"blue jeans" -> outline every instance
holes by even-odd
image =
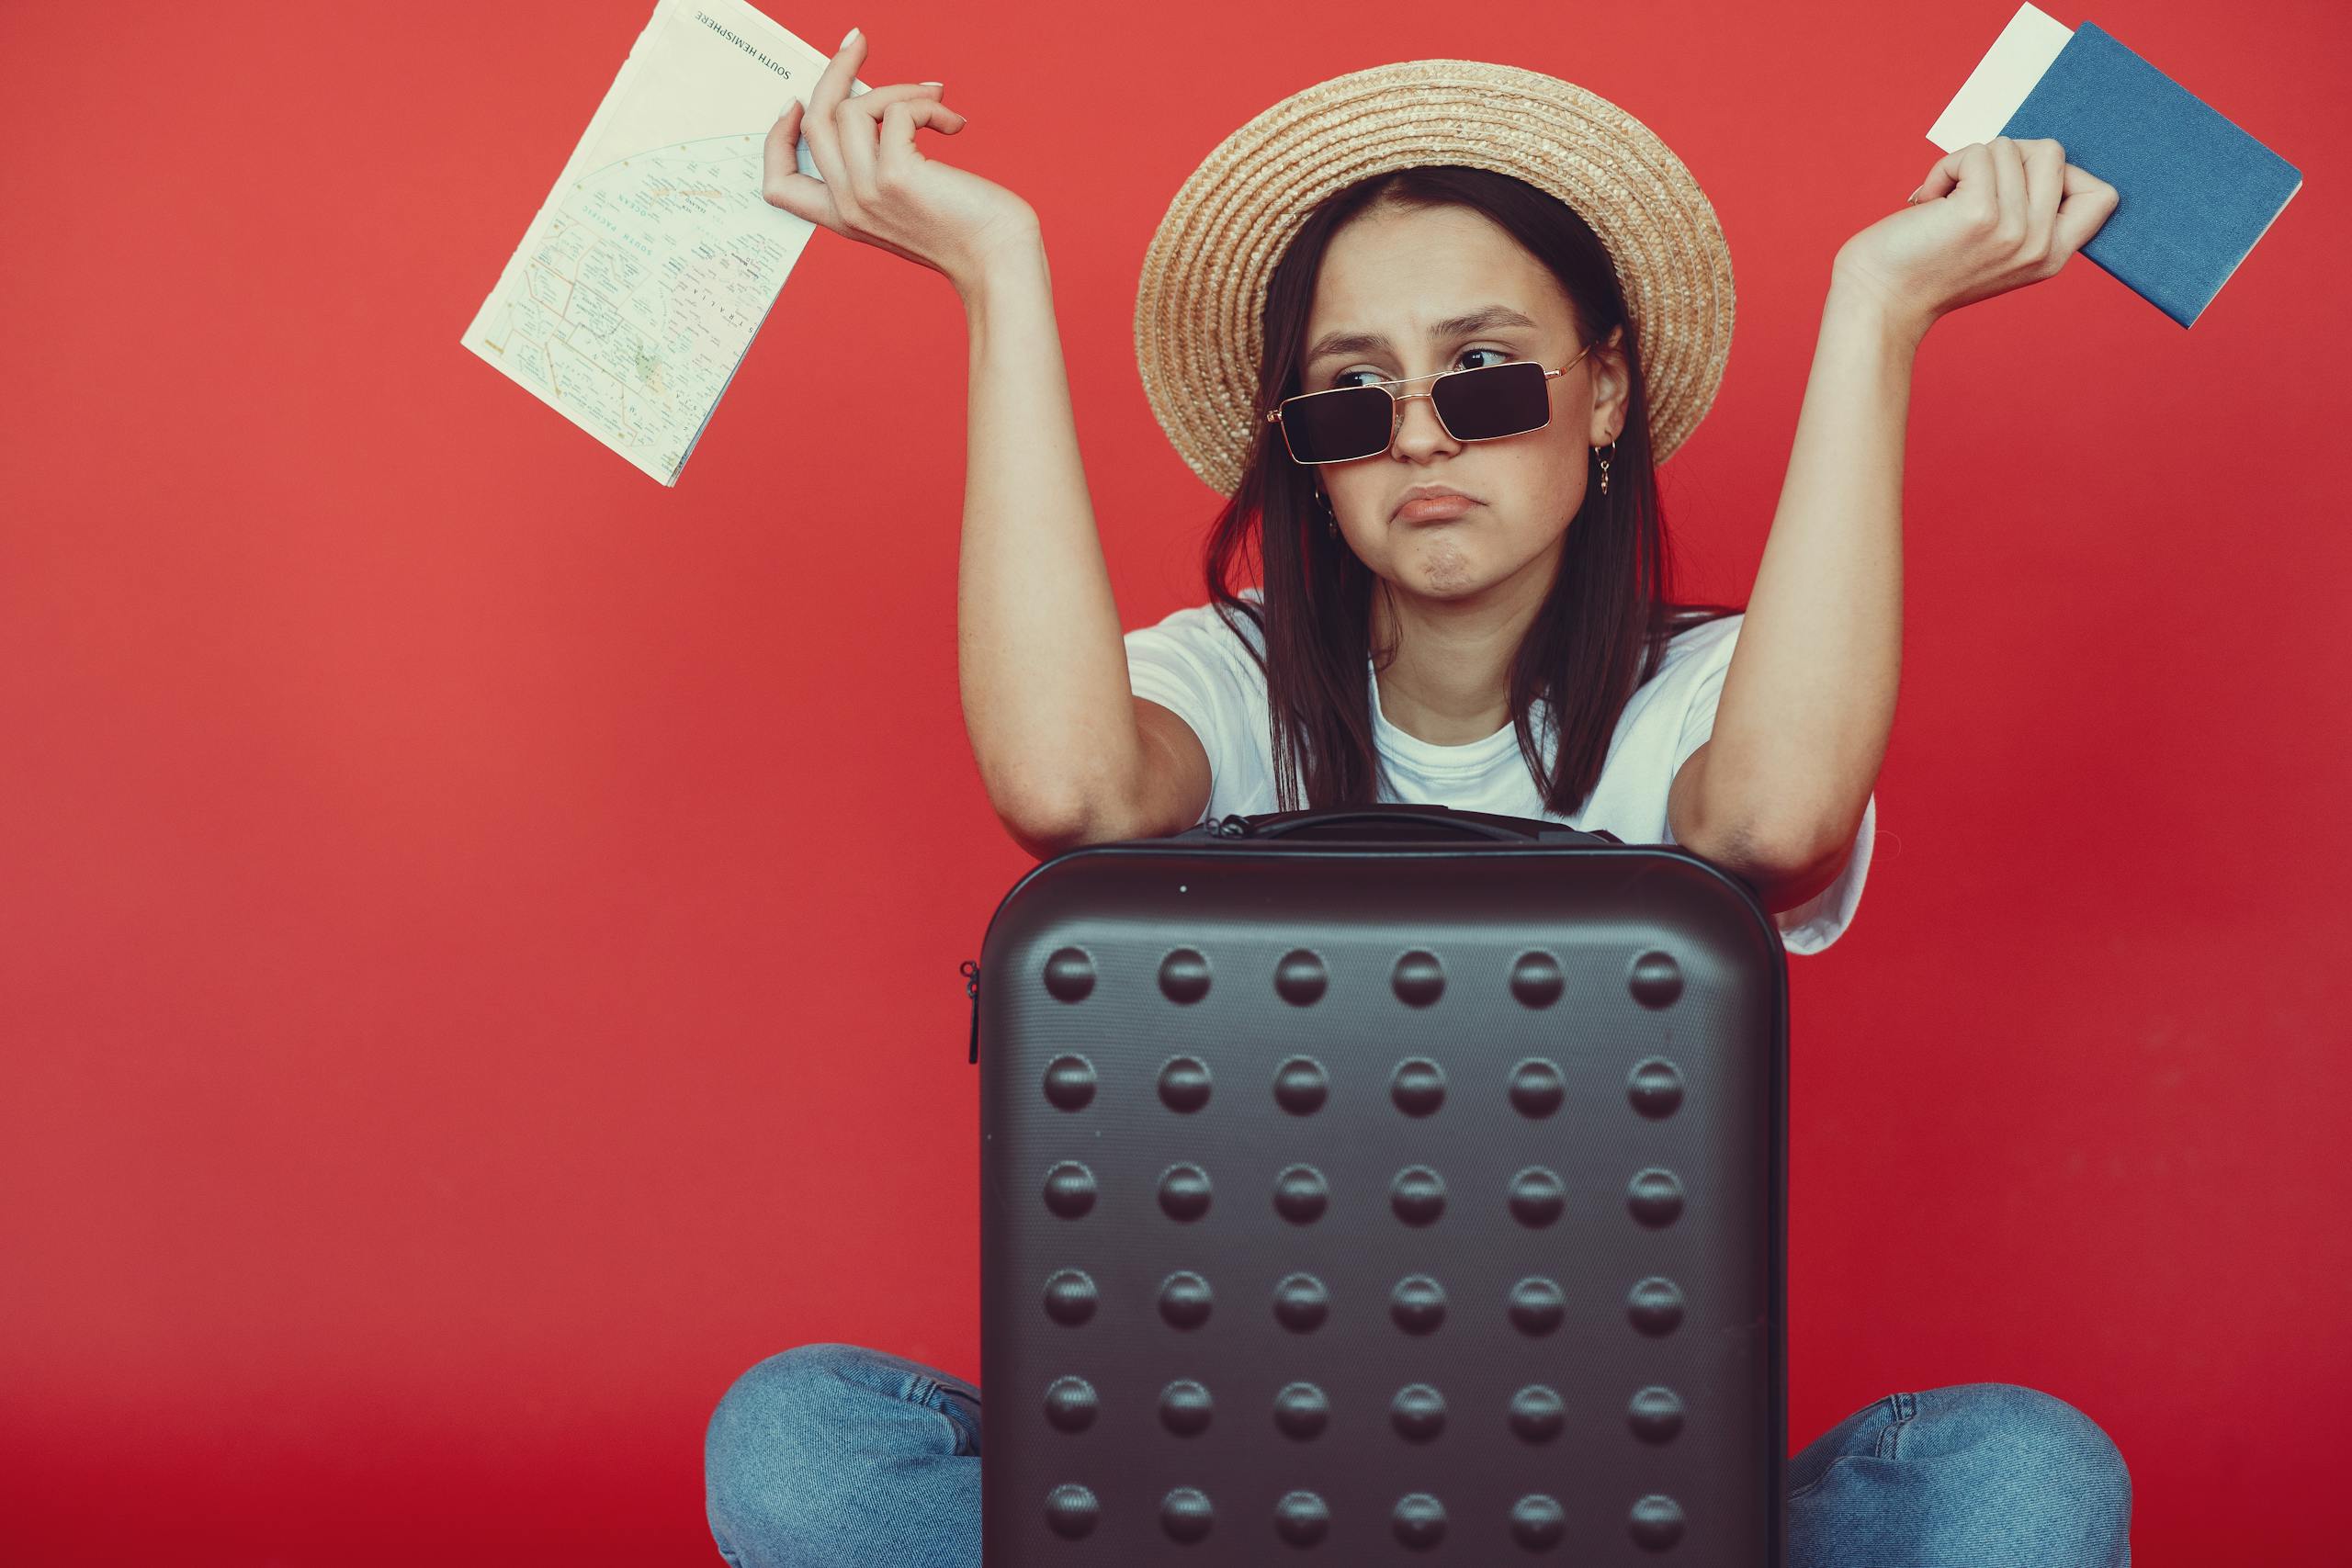
[[[859,1346],[813,1342],[761,1360],[735,1382],[715,1409],[706,1436],[706,1512],[721,1557],[741,1568],[978,1568],[981,1562],[980,1393],[975,1386],[904,1358]],[[1981,1382],[1891,1395],[1864,1405],[1789,1461],[1788,1568],[2129,1568],[2130,1475],[2117,1447],[2098,1426],[2064,1400],[2021,1385]]]

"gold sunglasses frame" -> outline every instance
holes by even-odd
[[[1434,382],[1450,376],[1467,375],[1503,367],[1499,365],[1430,373],[1426,375],[1300,394],[1285,399],[1265,413],[1265,423],[1281,423],[1283,409],[1309,399],[1378,389],[1387,390],[1393,406],[1390,432],[1383,446],[1352,457],[1314,460],[1299,458],[1291,446],[1286,423],[1282,430],[1286,453],[1300,466],[1328,466],[1333,463],[1361,461],[1393,445],[1401,423],[1404,403],[1420,399],[1432,400],[1432,412],[1450,438],[1466,443],[1505,439],[1549,427],[1550,418],[1547,395],[1545,419],[1541,424],[1498,436],[1469,437],[1455,434],[1445,423],[1444,416],[1434,400]],[[1563,374],[1585,357],[1593,344],[1588,342],[1576,356],[1555,368],[1543,371],[1545,381]],[[1428,390],[1403,395],[1389,389],[1425,380],[1432,383]],[[1534,362],[1521,360],[1506,360],[1503,365]]]

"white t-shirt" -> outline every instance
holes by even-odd
[[[1483,739],[1454,745],[1433,744],[1397,728],[1383,714],[1371,655],[1365,658],[1376,741],[1386,769],[1377,797],[1541,819],[1610,831],[1625,843],[1675,843],[1667,814],[1670,783],[1681,764],[1712,733],[1716,705],[1744,615],[1735,614],[1681,631],[1668,642],[1657,674],[1635,690],[1622,711],[1596,787],[1580,813],[1564,817],[1546,810],[1509,723]],[[1276,811],[1268,702],[1262,677],[1238,636],[1262,649],[1256,626],[1241,616],[1238,636],[1211,604],[1178,609],[1158,623],[1124,633],[1132,693],[1173,710],[1196,732],[1208,757],[1212,782],[1206,818]],[[1774,917],[1790,954],[1815,953],[1830,945],[1849,921],[1863,888],[1874,841],[1875,792],[1869,797],[1849,860],[1836,881],[1807,901]],[[1533,717],[1539,741],[1547,734],[1541,705]],[[1251,586],[1241,595],[1261,604],[1261,591]]]

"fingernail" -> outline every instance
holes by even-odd
[[[1916,189],[1906,199],[1906,204],[1916,204],[1920,198],[1921,190]]]
[[[848,48],[852,41],[859,36],[860,28],[854,27],[849,32],[845,34],[837,51]]]
[[[925,81],[918,85],[939,85],[944,86],[944,83],[933,81]]]

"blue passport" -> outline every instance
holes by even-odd
[[[2025,3],[1927,136],[1946,152],[2003,135],[2014,140],[2051,138],[2064,145],[2066,160],[2117,187],[2118,207],[2079,253],[2186,328],[2194,323],[2302,185],[2301,171],[2106,31],[2087,20],[2072,30]]]

